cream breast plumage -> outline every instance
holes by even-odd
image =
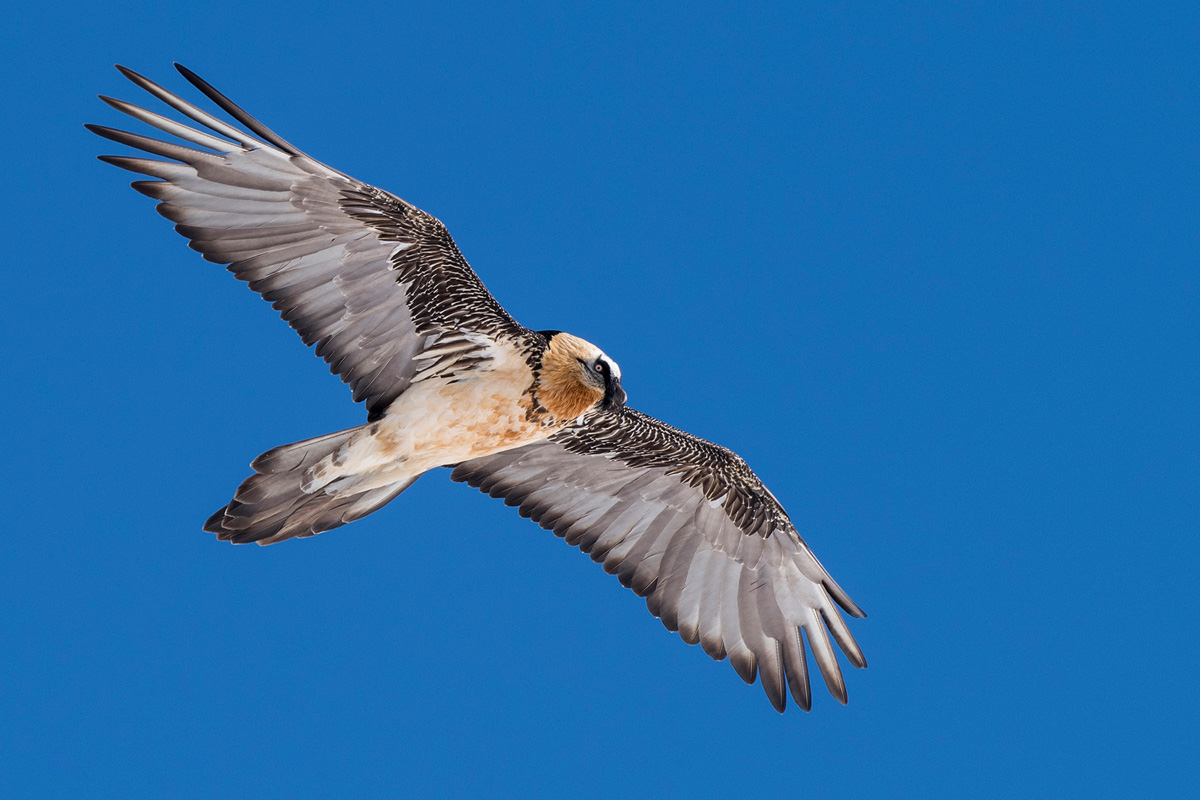
[[[267,300],[365,404],[368,419],[360,426],[272,449],[252,461],[253,473],[203,527],[223,540],[264,544],[322,533],[379,510],[432,468],[451,467],[451,476],[504,501],[585,552],[641,597],[666,626],[719,660],[727,657],[747,683],[759,678],[772,704],[782,712],[788,692],[806,710],[812,705],[804,638],[832,694],[845,703],[846,688],[832,641],[856,668],[867,663],[839,611],[865,616],[814,557],[777,501],[738,455],[628,408],[618,365],[594,345],[565,332],[527,330],[506,313],[471,269],[441,222],[405,201],[312,159],[269,130],[190,71],[179,66],[182,75],[227,114],[231,122],[207,112],[127,68],[123,75],[202,129],[105,96],[110,106],[186,143],[180,144],[101,126],[89,130],[152,156],[100,156],[110,164],[153,178],[133,183],[206,259],[222,264]]]

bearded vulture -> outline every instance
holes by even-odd
[[[856,668],[867,664],[837,607],[854,617],[866,616],[819,563],[778,502],[737,454],[627,407],[618,366],[597,347],[566,332],[528,330],[516,322],[487,291],[439,220],[401,199],[318,162],[276,135],[192,72],[176,64],[182,75],[232,119],[216,117],[129,69],[117,67],[127,79],[207,131],[103,95],[106,104],[187,144],[89,124],[93,133],[159,158],[101,155],[102,161],[151,178],[133,183],[207,260],[224,265],[272,305],[366,406],[367,420],[362,426],[271,449],[252,461],[253,473],[203,527],[223,540],[264,545],[325,532],[377,511],[433,467],[451,467],[451,477],[498,498],[587,554],[640,596],[665,626],[718,660],[727,658],[747,684],[759,677],[771,704],[782,712],[788,693],[807,712],[812,703],[803,632],[830,693],[844,705],[847,692],[830,636]]]

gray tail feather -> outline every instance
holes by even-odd
[[[257,457],[251,465],[255,472],[241,484],[230,503],[213,514],[204,525],[204,530],[216,534],[219,539],[239,543],[257,542],[263,546],[295,537],[311,536],[362,518],[384,506],[411,485],[416,478],[356,493],[330,494],[322,490],[307,494],[301,487],[309,468],[344,444],[360,428],[354,428],[274,448]]]

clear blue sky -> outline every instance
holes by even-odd
[[[508,9],[392,3],[66,4],[42,1],[6,10],[3,56],[5,273],[0,670],[0,795],[7,797],[1066,797],[1196,796],[1198,493],[1200,160],[1200,16],[1194,3],[780,4],[770,8],[626,4]],[[597,343],[621,364],[632,405],[739,451],[769,484],[827,567],[871,616],[852,625],[871,667],[848,674],[850,706],[816,693],[813,713],[775,714],[761,691],[661,627],[640,601],[581,554],[503,506],[435,472],[383,511],[344,530],[268,548],[230,546],[199,530],[265,448],[360,423],[363,412],[266,304],[196,253],[96,153],[119,151],[80,126],[124,122],[94,95],[143,100],[110,66],[118,61],[180,90],[171,60],[184,62],[313,156],[405,197],[443,219],[492,292],[528,327],[568,329]]]

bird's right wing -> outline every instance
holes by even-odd
[[[728,658],[744,681],[753,682],[757,673],[774,707],[784,710],[787,686],[796,702],[807,711],[812,702],[801,628],[805,632],[829,691],[845,704],[846,688],[829,635],[857,668],[867,664],[837,608],[859,618],[865,614],[832,579],[795,530],[781,506],[740,457],[730,451],[628,408],[594,412],[545,441],[461,463],[451,475],[505,502],[584,551],[646,600],[649,610],[692,645],[699,642],[711,657]]]
[[[221,263],[261,294],[352,389],[355,401],[365,401],[372,418],[381,414],[408,386],[417,373],[448,375],[486,359],[488,343],[502,337],[524,339],[527,334],[499,305],[466,262],[442,223],[409,203],[315,161],[266,128],[189,70],[179,66],[180,73],[247,130],[219,119],[134,72],[118,67],[127,78],[177,111],[212,131],[216,136],[122,101],[103,97],[114,108],[192,145],[186,146],[101,126],[86,126],[99,135],[170,161],[123,156],[100,156],[107,163],[159,179],[131,184],[140,192],[160,201],[157,207],[207,260]]]

